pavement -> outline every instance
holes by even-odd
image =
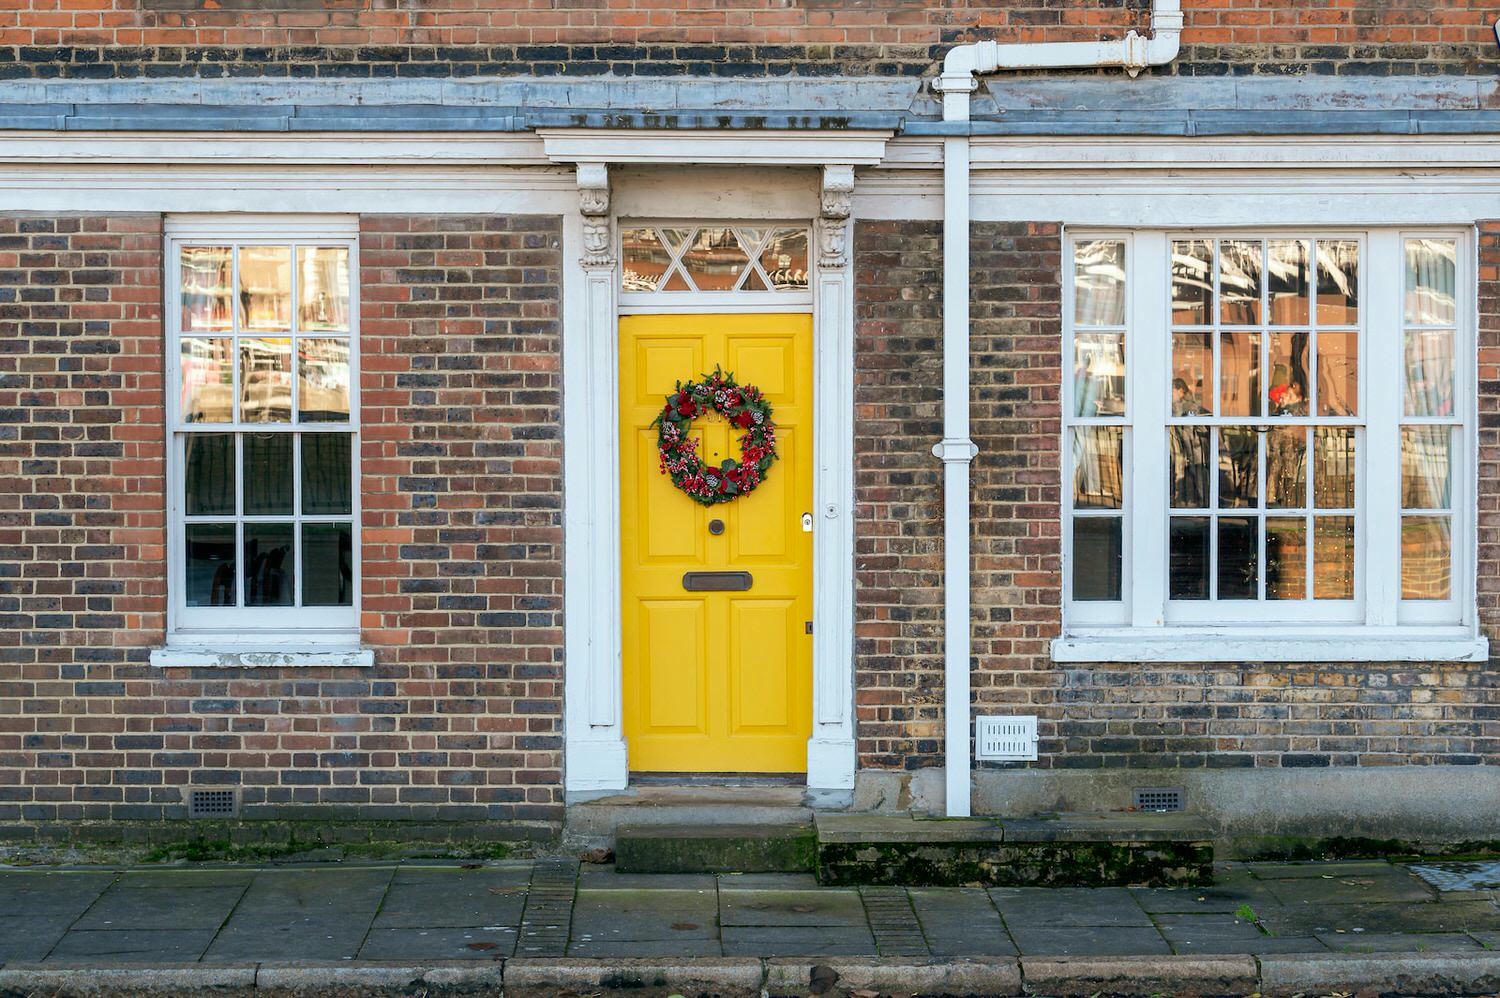
[[[936,994],[1286,994],[1374,987],[1403,994],[1484,994],[1500,992],[1500,863],[1410,866],[1378,861],[1290,864],[1220,864],[1214,887],[1195,889],[825,888],[803,874],[633,875],[565,859],[463,863],[443,861],[285,865],[0,868],[0,995],[292,991],[304,993],[436,993],[593,994],[627,988],[631,994],[848,994],[921,991]],[[824,992],[816,992],[815,968],[839,975]]]

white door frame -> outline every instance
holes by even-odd
[[[628,769],[622,712],[621,579],[618,420],[618,361],[619,271],[607,168],[601,163],[579,163],[580,210],[564,217],[563,385],[565,790],[583,796],[627,787]],[[854,786],[853,670],[854,626],[853,274],[848,257],[852,165],[824,166],[821,188],[809,184],[796,217],[809,218],[815,211],[811,308],[814,318],[814,620],[812,734],[808,742],[807,783],[810,789],[848,791]],[[807,311],[806,298],[794,303],[765,302],[767,311]],[[768,207],[787,221],[786,205],[799,202],[795,191]],[[713,220],[725,210],[705,203],[706,210],[685,213]],[[671,203],[692,207],[692,198],[684,201],[675,175]]]

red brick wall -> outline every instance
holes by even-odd
[[[364,639],[378,649],[374,668],[158,669],[147,655],[164,637],[164,430],[161,227],[157,216],[0,217],[0,753],[0,839],[76,832],[77,821],[181,818],[181,787],[239,784],[247,818],[489,819],[515,832],[562,819],[561,653],[560,224],[556,217],[368,217],[361,234]]]
[[[1040,768],[1207,767],[1309,767],[1410,764],[1495,764],[1500,761],[1500,674],[1487,664],[1054,664],[1047,649],[1061,624],[1060,487],[1061,244],[1057,225],[976,223],[972,243],[971,419],[980,454],[973,465],[973,698],[978,708],[1040,715]],[[913,769],[942,765],[941,476],[929,447],[941,436],[940,227],[937,223],[878,221],[856,225],[856,601],[856,703],[858,763],[877,769]],[[1500,221],[1481,226],[1480,431],[1480,613],[1490,639],[1500,638]]]
[[[161,641],[165,619],[164,430],[160,219],[153,215],[40,216],[0,215],[0,823],[98,815],[154,799],[153,780],[132,772],[150,761],[131,740],[160,726],[150,715],[169,709],[153,695],[147,648]]]
[[[882,0],[850,4],[821,0],[703,0],[541,5],[522,0],[432,0],[19,0],[0,12],[0,76],[99,77],[148,75],[434,76],[487,74],[824,75],[830,72],[912,75],[930,73],[942,47],[977,36],[1019,41],[1093,40],[1147,24],[1150,0],[999,0],[984,4]],[[1493,73],[1492,0],[1343,0],[1333,4],[1300,0],[1186,0],[1182,59],[1165,71],[1217,75],[1252,71],[1356,73]]]

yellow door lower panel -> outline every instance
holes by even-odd
[[[621,521],[625,732],[632,771],[771,773],[805,772],[811,713],[812,534],[802,526],[812,502],[812,319],[806,314],[627,316],[620,319]],[[653,422],[674,385],[711,373],[716,365],[762,390],[773,409],[779,458],[756,489],[735,501],[704,508],[679,491],[659,469]],[[739,456],[738,432],[714,414],[694,421],[702,458],[711,464]],[[747,591],[691,592],[684,587],[685,572],[749,572],[753,581]]]

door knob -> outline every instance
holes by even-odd
[[[711,520],[708,525],[708,529],[711,534],[716,536],[724,533],[725,525],[723,520],[715,518]]]

